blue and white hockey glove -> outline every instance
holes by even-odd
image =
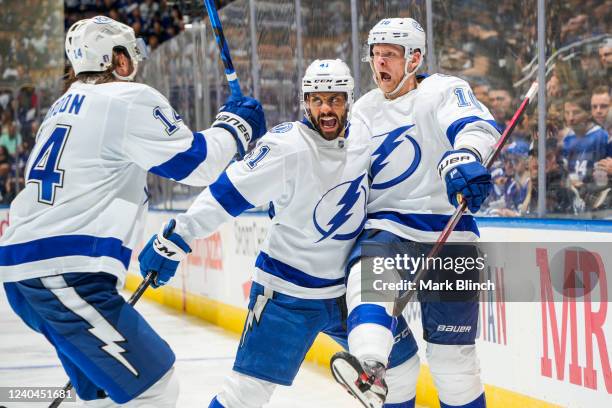
[[[221,127],[231,132],[236,140],[240,157],[243,157],[248,150],[249,143],[252,143],[263,136],[266,132],[266,124],[264,112],[262,106],[258,100],[248,97],[239,97],[241,98],[230,97],[220,109],[212,126],[215,127]]]
[[[477,212],[487,197],[492,186],[490,173],[482,164],[474,153],[466,149],[447,151],[443,156],[438,165],[438,172],[441,178],[446,181],[448,199],[451,204],[457,208],[459,204],[458,197],[459,193],[463,200],[467,202],[468,209],[473,213]]]
[[[174,276],[179,264],[192,250],[179,234],[173,232],[177,222],[173,218],[161,229],[160,233],[153,235],[144,247],[139,255],[138,259],[140,263],[140,273],[145,278],[150,271],[156,271],[157,275],[155,280],[151,285],[156,288],[164,285]]]

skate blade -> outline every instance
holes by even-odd
[[[377,399],[373,401],[362,392],[357,385],[356,386],[362,368],[357,359],[353,356],[345,352],[338,352],[332,358],[330,364],[332,374],[335,380],[346,389],[348,393],[358,400],[365,408],[382,408],[383,402]]]

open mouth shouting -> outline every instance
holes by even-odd
[[[390,83],[392,79],[391,75],[389,73],[382,71],[378,73],[381,81],[386,83]]]
[[[339,121],[337,117],[332,115],[328,115],[326,116],[321,116],[319,119],[319,126],[321,130],[325,133],[332,133],[338,131]]]

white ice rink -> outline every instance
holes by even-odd
[[[181,387],[178,408],[206,407],[221,386],[224,376],[230,372],[239,336],[192,317],[183,315],[145,299],[141,299],[136,307],[156,330],[172,347],[177,357],[176,368],[180,377]],[[63,386],[67,380],[53,349],[43,336],[30,330],[10,309],[3,290],[0,290],[0,387],[45,386]],[[350,407],[359,408],[359,404],[339,387],[323,367],[304,363],[292,387],[279,386],[267,407],[274,408]],[[11,405],[0,401],[0,405],[9,408],[30,408],[45,407],[49,404],[28,404],[20,403]],[[67,403],[62,405],[68,408],[77,404]]]

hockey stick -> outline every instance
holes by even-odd
[[[487,159],[484,164],[487,169],[493,164],[500,153],[502,148],[518,123],[522,115],[531,101],[533,100],[538,88],[538,83],[534,82],[529,89],[522,102],[510,121],[496,145],[493,152]],[[435,244],[428,254],[426,259],[433,258],[437,256],[456,226],[467,207],[467,202],[460,199],[461,203],[450,218]],[[399,316],[417,291],[415,290],[408,290],[396,298],[393,311],[393,316]],[[413,282],[420,282],[425,276],[428,270],[424,268],[420,268],[414,277]]]
[[[129,298],[127,303],[133,306],[136,304],[147,288],[148,288],[155,278],[158,273],[154,271],[150,271],[145,278],[139,285]],[[58,397],[50,404],[48,408],[56,408],[65,400],[67,393],[74,387],[70,381],[63,387],[63,395],[65,396]]]
[[[235,97],[241,97],[242,95],[238,78],[233,65],[228,45],[223,32],[222,26],[215,4],[215,0],[204,0],[204,4],[208,13],[209,18],[219,49],[221,58],[225,68],[225,74],[229,84],[231,95]]]

